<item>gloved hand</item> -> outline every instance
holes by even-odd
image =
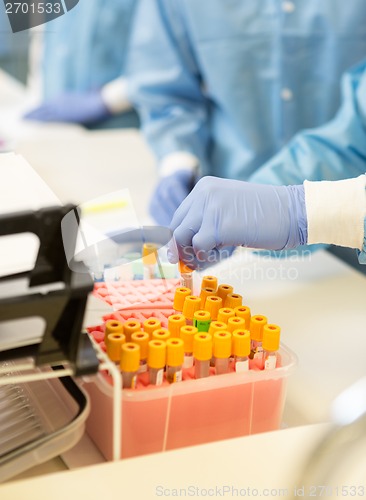
[[[100,91],[91,91],[84,93],[65,93],[45,102],[39,107],[25,114],[24,118],[26,119],[47,122],[64,122],[86,124],[92,123],[107,117],[111,115],[102,99]]]
[[[232,245],[254,248],[277,250],[287,248],[294,248],[307,242],[307,224],[304,191],[303,186],[280,186],[264,185],[212,177],[203,177],[175,213],[170,226],[176,246],[170,245],[168,252],[168,259],[174,263],[180,258],[193,269],[203,269],[207,262],[215,263],[221,258],[220,254],[224,248]]]
[[[175,211],[190,192],[194,181],[194,173],[189,170],[180,170],[165,177],[161,178],[156,188],[150,201],[149,210],[151,215],[160,226],[169,226]]]

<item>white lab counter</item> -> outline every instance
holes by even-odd
[[[271,322],[282,325],[282,341],[299,356],[299,367],[289,379],[287,400],[284,419],[284,426],[310,425],[261,435],[127,460],[121,462],[43,476],[30,481],[12,482],[0,487],[0,495],[3,500],[23,498],[36,499],[73,497],[71,493],[80,492],[92,499],[108,493],[135,499],[157,497],[157,485],[169,488],[183,488],[192,484],[204,488],[224,484],[256,488],[288,488],[307,450],[325,427],[314,424],[328,420],[330,404],[336,394],[363,375],[366,350],[366,337],[363,333],[366,317],[364,302],[366,278],[324,251],[304,257],[293,256],[286,261],[257,256],[241,250],[234,258],[210,270],[220,281],[232,284],[255,314],[265,314]],[[45,135],[36,124],[36,132],[20,135],[15,142],[15,150],[23,155],[49,185],[62,202],[81,202],[118,189],[128,188],[142,223],[147,221],[147,203],[156,177],[153,158],[137,131],[133,130],[90,132],[77,127],[49,127]],[[34,474],[58,470],[63,465],[57,460],[34,470]],[[88,312],[93,324],[105,308],[94,303]]]

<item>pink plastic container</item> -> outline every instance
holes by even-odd
[[[130,457],[157,452],[279,429],[281,424],[286,393],[287,379],[297,362],[296,355],[282,344],[280,351],[281,359],[281,367],[271,371],[257,371],[251,370],[245,373],[232,373],[195,380],[187,380],[179,383],[157,387],[149,387],[139,390],[124,390],[122,394],[122,458]],[[87,431],[107,460],[112,460],[112,406],[113,388],[102,375],[98,375],[83,385],[91,398],[91,412],[86,424]]]

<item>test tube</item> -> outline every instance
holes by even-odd
[[[217,321],[227,323],[229,318],[233,317],[235,316],[235,312],[234,309],[227,307],[222,307],[224,308],[220,308],[218,313],[217,320]]]
[[[177,287],[175,291],[173,303],[173,308],[176,314],[177,313],[182,313],[185,300],[186,297],[191,295],[191,289],[190,289],[186,287]]]
[[[280,334],[281,330],[279,326],[274,324],[268,324],[263,327],[263,343],[262,341],[264,364],[264,370],[270,370],[275,369],[277,365],[277,352],[279,348],[280,344]]]
[[[222,309],[222,298],[217,296],[207,296],[205,304],[204,309],[209,312],[212,320],[215,321],[217,320],[218,312],[221,307]]]
[[[109,334],[114,333],[119,333],[124,334],[123,323],[117,320],[111,319],[105,322],[105,341],[107,344],[107,338]]]
[[[150,338],[152,337],[152,334],[154,330],[161,328],[161,321],[154,317],[151,317],[144,321],[143,325],[143,329],[145,333],[149,334]]]
[[[210,326],[211,320],[211,318],[209,312],[204,310],[198,310],[194,313],[193,322],[193,326],[195,326],[199,332],[201,331],[208,332]]]
[[[245,320],[242,318],[236,316],[232,316],[234,317],[229,318],[227,324],[227,330],[231,332],[231,333],[235,330],[239,328],[244,329],[245,327]]]
[[[184,287],[188,288],[193,291],[193,270],[181,261],[180,260],[178,265],[180,276],[181,286]]]
[[[224,305],[226,298],[227,295],[234,292],[233,287],[230,285],[226,284],[222,284],[218,286],[217,290],[216,295],[222,299],[222,303],[224,307]]]
[[[157,261],[157,245],[153,243],[144,243],[142,250],[142,259],[144,267],[144,279],[153,279],[155,276],[155,269]]]
[[[224,374],[229,372],[229,362],[231,354],[232,348],[232,337],[230,332],[226,331],[218,331],[214,334],[213,341],[213,354],[215,361],[215,367],[217,375]]]
[[[256,315],[251,317],[250,324],[251,348],[250,359],[256,360],[256,364],[258,368],[263,369],[263,349],[262,345],[263,333],[263,328],[266,323],[267,325],[267,318],[262,315]]]
[[[194,335],[193,347],[193,351],[195,368],[195,379],[207,377],[209,376],[210,360],[212,356],[212,337],[209,333],[201,332]]]
[[[214,334],[218,331],[227,331],[227,324],[221,321],[211,321],[211,323],[208,332],[212,337],[213,338],[214,338]],[[213,355],[210,361],[210,366],[215,366],[215,359]]]
[[[132,342],[140,346],[140,361],[138,373],[146,373],[147,369],[148,344],[150,339],[149,335],[146,332],[138,331],[131,334],[131,342]]]
[[[207,275],[202,278],[201,287],[201,289],[208,287],[213,289],[215,291],[217,290],[218,282],[217,278],[215,276]]]
[[[126,342],[126,338],[124,334],[122,333],[112,333],[107,336],[106,347],[108,356],[112,361],[116,362],[120,362],[121,356],[121,349],[122,345]]]
[[[120,369],[122,377],[123,388],[135,388],[136,384],[137,374],[139,369],[140,363],[140,345],[130,342],[122,345],[121,351]]]
[[[243,318],[245,321],[245,328],[249,330],[250,324],[251,312],[249,307],[247,306],[242,305],[242,306],[237,307],[234,309],[235,313],[236,316],[239,317]]]
[[[157,385],[161,385],[163,381],[164,372],[164,368],[166,363],[166,342],[159,340],[150,340],[149,343],[148,358],[147,362],[149,371],[149,378],[150,384]]]
[[[201,302],[201,306],[204,310],[206,300],[208,296],[214,296],[215,294],[215,289],[211,287],[206,287],[202,288],[200,294]]]
[[[170,337],[170,333],[168,329],[163,327],[158,329],[157,329],[152,332],[152,339],[155,340],[167,341]]]
[[[124,333],[126,337],[126,342],[130,342],[132,334],[135,332],[141,331],[141,323],[138,321],[134,319],[130,319],[126,321],[125,321],[123,325],[124,329]]]
[[[232,336],[232,353],[234,357],[235,367],[235,372],[243,372],[249,370],[249,356],[251,347],[250,334],[249,330],[242,329],[238,329],[233,331]]]
[[[182,381],[182,368],[184,361],[184,341],[179,338],[171,338],[166,341],[166,371],[167,381],[170,383],[178,382]]]
[[[226,296],[224,303],[224,307],[231,308],[233,309],[242,305],[242,297],[240,294],[234,293],[228,293]]]
[[[193,325],[193,323],[194,313],[200,309],[201,307],[201,301],[200,297],[199,297],[191,295],[185,298],[183,308],[183,315],[185,316],[187,325]]]
[[[181,338],[184,343],[184,359],[183,368],[191,368],[194,362],[193,353],[193,346],[194,336],[198,333],[198,329],[194,326],[186,325],[181,328],[180,334]]]
[[[179,338],[180,336],[180,331],[181,327],[186,325],[186,319],[183,314],[173,314],[168,317],[168,329],[170,333],[170,337],[173,338]]]

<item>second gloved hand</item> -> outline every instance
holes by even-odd
[[[65,93],[45,102],[37,108],[27,113],[24,117],[26,119],[47,122],[63,122],[85,124],[89,124],[108,117],[110,114],[102,98],[100,91],[91,91],[83,93]]]
[[[177,262],[178,257],[192,268],[201,268],[209,259],[213,263],[215,256],[220,260],[220,249],[229,246],[243,246],[253,248],[277,250],[288,248],[294,248],[307,242],[307,225],[304,192],[303,186],[280,186],[264,185],[212,177],[203,177],[175,213],[171,225],[178,252],[169,251],[169,260]]]
[[[159,225],[168,227],[176,210],[189,193],[192,187],[194,179],[194,173],[190,170],[180,170],[172,174],[161,178],[154,192],[150,202],[149,210],[151,215]]]

